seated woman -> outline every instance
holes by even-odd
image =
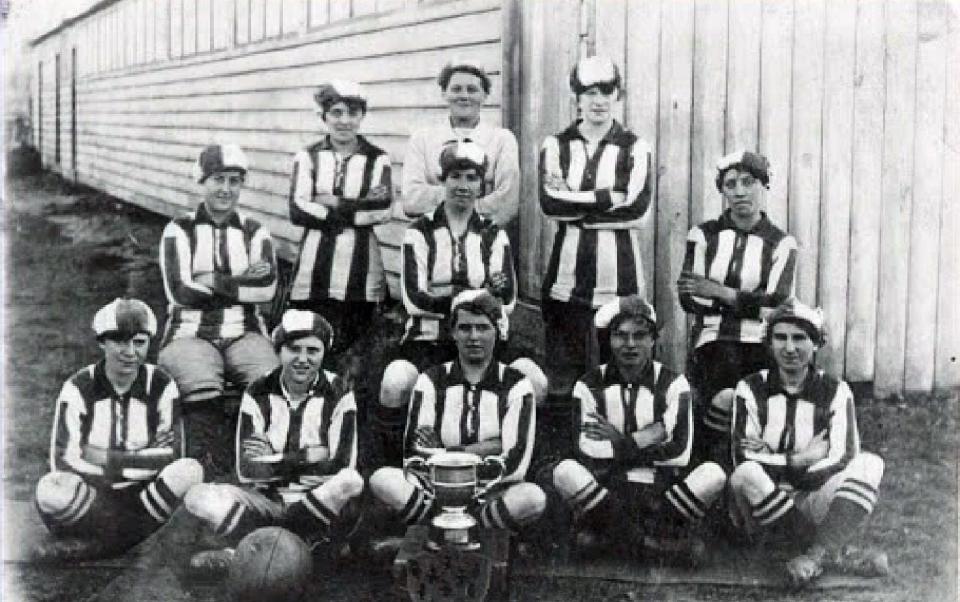
[[[518,532],[538,519],[546,504],[544,492],[535,484],[525,481],[534,446],[536,414],[533,385],[521,372],[495,360],[494,349],[501,324],[502,308],[498,299],[485,290],[463,291],[454,298],[450,327],[456,352],[449,360],[429,368],[417,379],[404,438],[404,458],[428,457],[441,450],[467,452],[482,456],[497,456],[504,466],[503,481],[491,489],[473,509],[481,525]],[[431,514],[433,502],[426,476],[416,474],[417,482],[408,481],[400,467],[386,466],[374,472],[369,481],[373,496],[389,508],[394,517],[409,524],[421,522]]]
[[[43,476],[36,486],[36,503],[42,519],[56,539],[37,551],[42,561],[80,560],[122,551],[136,544],[166,523],[190,487],[203,481],[203,469],[196,460],[182,457],[174,426],[179,392],[171,377],[154,365],[145,363],[151,339],[157,332],[157,321],[149,306],[137,299],[117,299],[96,312],[92,326],[104,359],[79,370],[63,386],[56,403],[50,458],[52,470]]]
[[[397,463],[400,459],[400,443],[408,399],[419,374],[425,368],[454,359],[456,351],[447,328],[451,301],[456,294],[464,290],[486,288],[501,301],[503,308],[501,338],[506,339],[506,320],[516,301],[515,273],[508,238],[503,231],[476,211],[476,201],[482,194],[487,163],[484,151],[473,142],[456,142],[448,145],[440,155],[441,172],[440,179],[445,188],[445,199],[436,209],[414,222],[406,231],[402,249],[401,287],[404,306],[408,315],[406,330],[395,358],[386,368],[382,381],[374,428],[379,432],[386,462]],[[530,359],[518,359],[512,365],[530,378],[538,392],[545,391],[547,378]]]

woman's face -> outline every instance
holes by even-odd
[[[612,111],[614,104],[617,100],[618,91],[615,89],[608,91],[601,90],[599,86],[592,86],[580,94],[577,99],[577,102],[581,117],[588,123],[595,125],[601,125],[612,120]]]
[[[326,113],[321,115],[321,119],[328,129],[333,140],[340,143],[351,143],[357,136],[359,128],[365,114],[359,107],[351,107],[345,102],[341,101],[332,105]]]
[[[722,195],[735,216],[745,219],[755,218],[759,215],[760,209],[761,185],[757,178],[747,171],[734,168],[730,168],[723,175],[721,182]]]
[[[473,74],[458,71],[454,73],[448,83],[446,88],[443,92],[443,96],[449,107],[451,118],[455,120],[474,120],[478,118],[480,109],[487,96],[484,90],[482,80]]]
[[[483,181],[481,176],[476,169],[472,168],[451,169],[444,181],[446,203],[453,208],[461,210],[472,210],[475,202],[480,196]]]

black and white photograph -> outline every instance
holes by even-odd
[[[0,0],[3,93],[2,286],[2,600],[14,602],[478,602],[482,601],[617,602],[954,602],[960,599],[960,241],[960,0]]]

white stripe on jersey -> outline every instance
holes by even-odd
[[[330,152],[317,153],[317,175],[315,179],[316,190],[317,194],[332,194],[336,171],[337,161],[334,153]]]
[[[241,275],[246,271],[250,263],[244,239],[244,234],[242,230],[235,228],[229,228],[225,230],[227,241],[226,240],[229,265],[232,275]],[[251,246],[259,250],[259,247],[254,241]]]
[[[761,272],[762,268],[762,255],[764,243],[763,239],[757,236],[747,236],[746,240],[740,277],[741,282],[740,286],[740,290],[754,290],[760,285],[762,276]]]
[[[716,254],[713,261],[710,266],[710,271],[707,278],[719,283],[723,283],[729,270],[730,265],[733,256],[734,246],[736,239],[736,232],[732,230],[724,230],[719,234],[718,238]]]
[[[193,258],[192,273],[205,273],[214,271],[215,266],[214,253],[214,232],[212,227],[208,224],[197,224],[194,230],[196,246],[193,252]]]
[[[306,298],[311,288],[317,253],[323,233],[318,230],[308,229],[301,245],[301,251],[299,257],[301,262],[292,286],[291,298],[297,299]]]

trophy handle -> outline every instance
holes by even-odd
[[[402,469],[405,480],[418,487],[426,486],[427,490],[433,493],[433,486],[430,479],[421,480],[417,479],[411,479],[410,476],[414,469],[427,470],[427,462],[421,457],[415,456],[404,460]]]
[[[495,478],[491,480],[483,487],[479,489],[478,496],[483,496],[503,479],[506,474],[506,467],[505,462],[500,456],[488,456],[482,460],[482,464],[495,464],[499,469],[499,473]]]

